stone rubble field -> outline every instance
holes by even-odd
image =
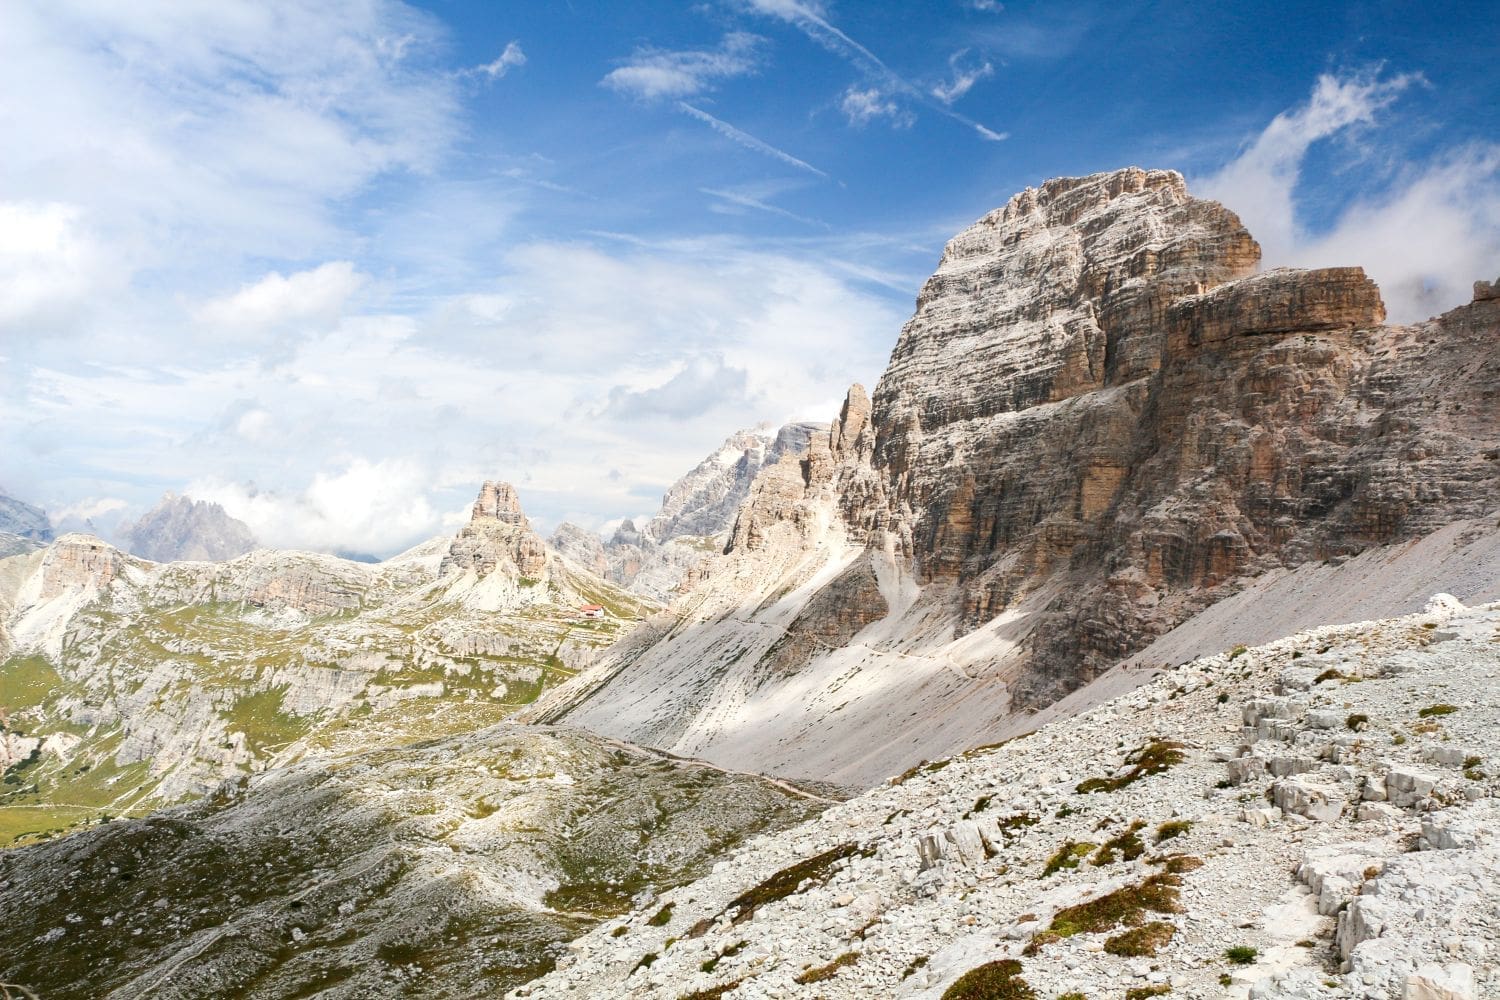
[[[1310,630],[1253,649],[1237,646],[1167,671],[1132,693],[1025,737],[925,765],[789,831],[758,838],[703,879],[676,889],[573,942],[552,973],[507,995],[514,997],[813,998],[1195,998],[1392,997],[1445,1000],[1500,996],[1500,704],[1500,603],[1470,609],[1441,594],[1416,616]]]

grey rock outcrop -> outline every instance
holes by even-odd
[[[472,570],[481,578],[501,567],[527,579],[539,578],[546,563],[546,546],[541,537],[532,531],[513,487],[506,482],[488,481],[483,484],[472,510],[471,521],[459,531],[440,565],[439,574],[445,575],[451,572]]]
[[[257,545],[254,535],[245,523],[229,515],[220,504],[167,493],[159,503],[124,531],[125,546],[132,554],[157,562],[185,561],[224,561],[253,550]]]

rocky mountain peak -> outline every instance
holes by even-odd
[[[481,488],[472,510],[471,521],[459,531],[438,569],[441,576],[455,570],[472,570],[480,577],[485,577],[500,567],[517,576],[532,579],[539,577],[546,564],[547,554],[545,541],[532,530],[523,512],[515,489],[508,482],[486,481]]]
[[[485,481],[472,508],[471,521],[494,520],[523,527],[529,527],[529,523],[522,510],[518,494],[510,483],[499,481]]]
[[[254,549],[258,543],[246,523],[229,515],[219,503],[197,500],[167,492],[155,506],[124,531],[127,550],[138,556],[158,562],[186,560],[221,561],[236,557]]]
[[[852,782],[1006,732],[1145,651],[1157,639],[1262,580],[1400,545],[1458,523],[1491,524],[1500,496],[1500,416],[1491,399],[1500,370],[1500,299],[1481,286],[1474,302],[1421,325],[1388,328],[1379,289],[1359,267],[1258,271],[1260,249],[1232,210],[1190,194],[1178,173],[1133,169],[1052,181],[1021,193],[950,240],[872,395],[853,387],[829,433],[812,436],[802,456],[765,465],[747,491],[723,561],[699,565],[679,608],[693,608],[692,622],[673,621],[661,644],[634,643],[601,690],[549,716],[731,764]],[[903,743],[869,752],[900,718]],[[805,736],[836,725],[842,740],[820,743]]]

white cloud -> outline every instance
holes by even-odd
[[[1276,116],[1241,155],[1210,177],[1194,181],[1194,192],[1219,200],[1235,211],[1262,245],[1264,266],[1363,266],[1379,284],[1392,322],[1413,322],[1467,301],[1475,278],[1490,277],[1500,256],[1500,144],[1486,143],[1408,163],[1389,183],[1352,201],[1327,225],[1314,231],[1300,215],[1295,198],[1309,150],[1319,142],[1381,127],[1381,114],[1421,78],[1410,75],[1387,77],[1362,74],[1348,77],[1320,76],[1306,103]]]
[[[883,91],[904,96],[930,108],[943,116],[970,128],[987,141],[997,141],[1008,137],[1006,133],[997,132],[959,113],[927,91],[918,87],[895,71],[873,52],[829,21],[823,5],[802,0],[740,0],[741,5],[752,12],[776,18],[794,26],[808,37],[832,53],[852,63]]]
[[[993,13],[1000,13],[1005,9],[1003,4],[994,0],[965,0],[963,5],[968,9],[980,12]]]
[[[840,103],[840,108],[846,116],[851,126],[862,128],[878,118],[889,118],[893,127],[906,128],[915,123],[915,116],[903,108],[893,99],[875,87],[861,88],[856,85],[847,89]]]
[[[0,330],[45,325],[75,313],[82,302],[119,276],[109,274],[109,267],[97,243],[82,225],[82,211],[78,206],[58,203],[0,202]]]
[[[601,84],[623,94],[643,99],[692,97],[709,89],[717,81],[753,73],[760,64],[763,39],[747,32],[732,32],[725,35],[718,49],[676,51],[648,48],[638,49],[625,64],[611,71],[601,80]]]
[[[310,322],[325,326],[335,325],[347,302],[365,283],[365,278],[349,261],[332,261],[313,269],[285,275],[275,271],[229,295],[209,300],[196,310],[196,317],[203,325],[232,330],[264,330],[295,322]]]
[[[722,407],[744,407],[748,376],[744,369],[725,365],[722,358],[692,358],[664,382],[639,389],[617,386],[611,388],[602,415],[627,420],[637,420],[650,417],[663,417],[676,421],[698,418]]]
[[[682,112],[702,122],[739,145],[777,160],[785,164],[824,178],[828,176],[824,171],[692,105],[679,101],[677,105]]]
[[[427,62],[442,32],[435,20],[393,0],[338,5],[302,0],[229,0],[193,4],[154,0],[125,4],[99,0],[59,0],[45,4],[0,4],[0,131],[7,137],[0,158],[9,199],[81,206],[102,257],[119,273],[236,275],[240,262],[251,257],[306,258],[340,237],[337,204],[386,171],[433,169],[459,134],[456,80]]]
[[[512,69],[526,64],[527,59],[518,41],[510,41],[500,55],[489,63],[478,66],[469,71],[471,75],[486,77],[491,80],[503,77]]]
[[[446,528],[443,515],[432,508],[425,494],[430,484],[430,472],[415,460],[400,458],[372,460],[358,458],[345,462],[337,471],[318,472],[302,492],[291,494],[257,489],[253,484],[227,482],[213,477],[190,481],[184,492],[192,498],[220,503],[227,513],[247,523],[258,540],[273,547],[320,551],[339,550],[388,554],[405,548]]]
[[[1278,115],[1240,156],[1213,176],[1196,184],[1200,192],[1235,208],[1271,257],[1286,252],[1299,241],[1293,195],[1303,160],[1311,145],[1356,125],[1367,124],[1414,82],[1415,77],[1405,75],[1383,80],[1369,74],[1347,78],[1325,75],[1319,77],[1307,104]]]
[[[994,71],[993,66],[986,61],[976,63],[968,59],[968,50],[960,50],[949,57],[951,80],[945,83],[938,84],[931,88],[931,94],[945,105],[950,105],[968,93],[976,83],[993,75]]]

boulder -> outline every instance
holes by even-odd
[[[1320,822],[1333,822],[1339,818],[1343,810],[1342,796],[1337,788],[1290,778],[1272,785],[1273,802],[1286,813],[1298,815]]]

